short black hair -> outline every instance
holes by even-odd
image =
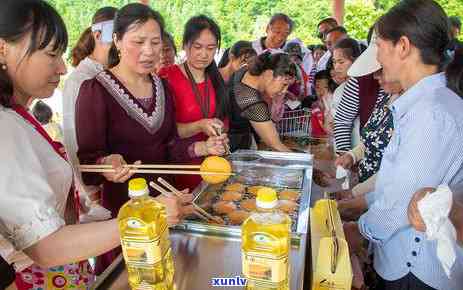
[[[330,33],[335,32],[339,32],[347,35],[347,31],[345,27],[341,26],[337,26],[329,30],[325,33],[325,36],[329,34]]]
[[[313,52],[316,50],[320,50],[327,51],[327,47],[324,45],[320,44],[316,44],[314,45],[309,45],[308,48],[309,49]]]
[[[293,31],[294,26],[294,22],[290,17],[285,14],[281,13],[275,13],[271,18],[269,22],[269,25],[271,25],[278,21],[283,21],[289,25],[290,33]]]
[[[299,43],[293,42],[291,42],[286,45],[285,52],[289,54],[291,56],[296,56],[300,58],[301,61],[303,58],[303,54],[302,49]]]
[[[336,43],[336,44],[333,49],[341,49],[343,52],[344,56],[352,61],[353,61],[359,57],[362,53],[366,47],[360,45],[358,41],[354,39],[350,38],[345,38]]]
[[[338,26],[338,23],[336,19],[332,17],[328,17],[330,18],[326,18],[322,20],[318,23],[317,28],[321,26],[319,25],[325,24],[329,24],[331,26],[336,26],[334,27]]]
[[[457,16],[452,16],[448,18],[449,20],[450,25],[451,27],[455,27],[460,30],[461,30],[461,24],[462,26],[460,18]]]
[[[337,87],[337,85],[331,77],[329,68],[325,70],[322,70],[316,73],[314,77],[316,83],[317,80],[327,80],[328,82],[328,87],[331,93],[334,92]]]
[[[322,70],[318,72],[317,72],[314,77],[315,81],[318,80],[327,79],[327,80],[331,79],[330,72],[327,70]]]
[[[52,110],[47,104],[42,101],[38,101],[34,106],[32,110],[32,112],[34,116],[40,123],[40,124],[44,125],[48,124],[51,120],[53,115],[53,111]]]

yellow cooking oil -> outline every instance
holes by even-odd
[[[243,223],[241,228],[242,234],[242,270],[243,274],[248,281],[247,285],[247,289],[289,289],[288,285],[289,277],[289,261],[291,234],[291,220],[289,216],[277,209],[278,201],[276,192],[273,188],[264,187],[258,190],[256,202],[257,210],[251,214],[249,218]]]
[[[136,178],[129,181],[129,196],[131,199],[125,204],[121,208],[118,215],[118,221],[123,254],[127,269],[129,283],[132,289],[149,290],[162,290],[173,289],[173,284],[174,268],[171,248],[170,244],[166,210],[164,206],[153,198],[149,196],[149,192],[146,180],[142,178]]]

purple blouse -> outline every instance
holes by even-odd
[[[112,73],[106,70],[97,75],[94,79],[85,81],[81,86],[76,106],[76,132],[79,149],[77,153],[81,164],[95,164],[99,158],[114,154],[121,154],[128,164],[140,160],[146,164],[163,164],[191,159],[192,141],[179,139],[176,124],[174,103],[161,79],[156,76],[152,76],[153,88],[153,102],[151,108],[147,109],[134,97]],[[114,183],[107,181],[100,173],[82,173],[84,183],[88,185],[103,185],[102,193],[103,205],[112,211],[113,217],[116,217],[119,209],[128,199],[128,183]],[[157,175],[142,175],[138,174],[133,177],[142,177],[150,181],[157,179]],[[168,180],[173,181],[172,176],[164,176]],[[151,192],[154,196],[158,192]]]

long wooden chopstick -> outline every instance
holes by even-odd
[[[164,186],[173,193],[179,197],[183,196],[181,195],[183,194],[179,191],[167,181],[160,177],[157,180],[158,182]],[[207,217],[213,221],[218,221],[216,217],[215,217],[210,214],[193,202],[191,203],[194,208],[202,214]]]
[[[168,174],[191,175],[223,175],[232,176],[235,174],[233,173],[211,172],[207,172],[183,170],[162,170],[138,169],[134,169],[130,171],[134,173],[155,174]],[[117,171],[115,169],[97,168],[80,168],[81,173],[82,172],[105,173],[113,173]]]
[[[170,193],[155,183],[154,182],[150,182],[149,185],[153,188],[158,191],[163,195],[167,197],[172,197],[171,193]],[[206,221],[209,222],[210,220],[209,218],[203,215],[195,210],[194,212],[197,216]]]
[[[202,166],[200,165],[185,165],[179,164],[180,165],[171,164],[142,164],[138,165],[134,164],[127,164],[125,165],[121,166],[125,168],[146,169],[154,169],[158,168],[165,169],[198,169]],[[79,165],[79,169],[113,169],[113,165],[100,164],[102,165]]]

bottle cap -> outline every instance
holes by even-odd
[[[146,180],[143,178],[134,178],[129,181],[129,197],[138,197],[149,194],[149,192]]]
[[[274,189],[267,187],[263,187],[258,190],[257,195],[256,203],[257,207],[263,208],[266,209],[270,209],[276,207],[278,203],[277,193]]]

